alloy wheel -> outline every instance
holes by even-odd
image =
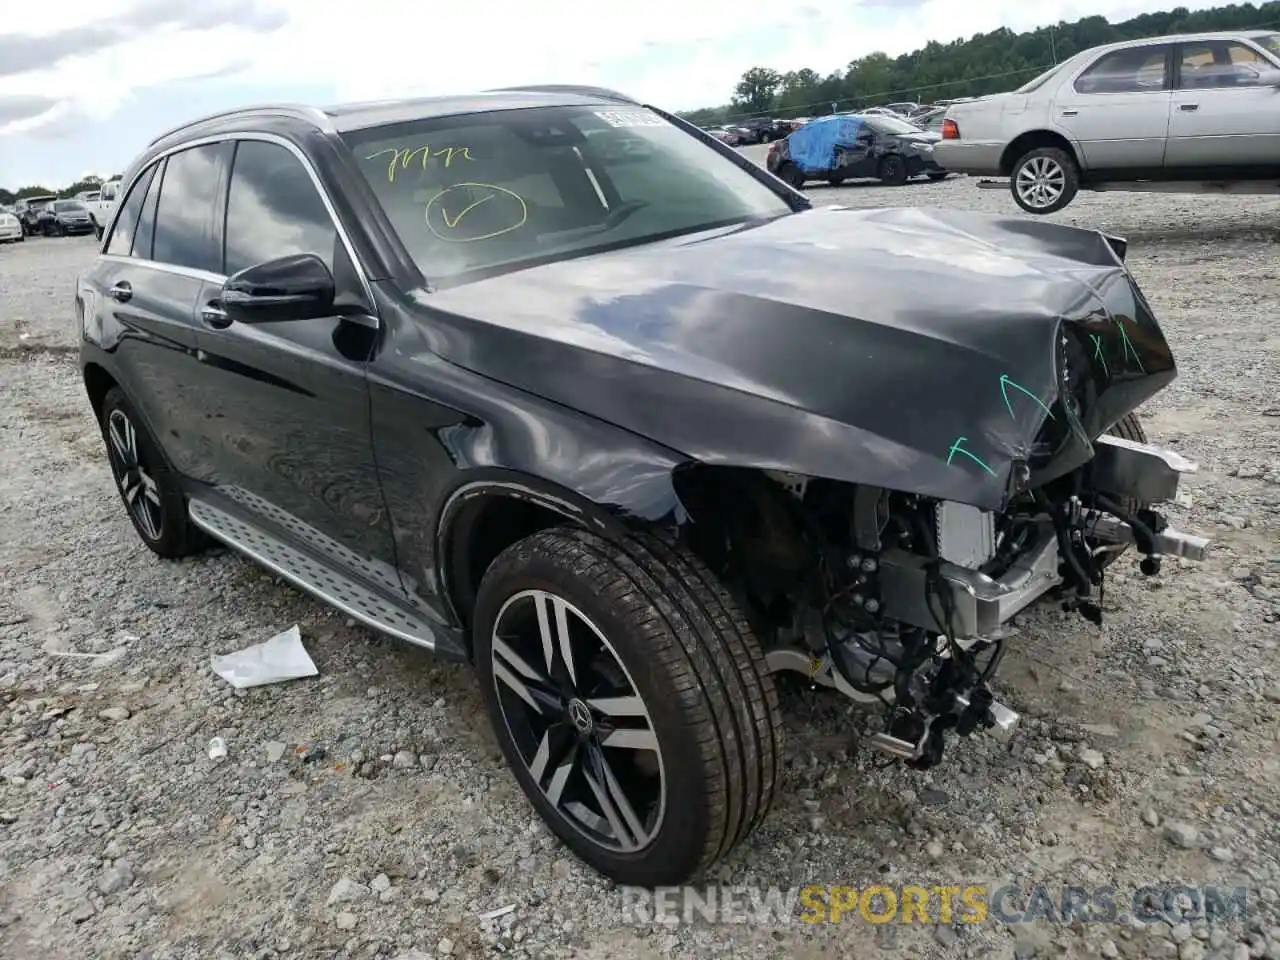
[[[1020,196],[1029,207],[1040,209],[1052,206],[1062,195],[1066,186],[1066,174],[1061,165],[1051,157],[1037,156],[1030,159],[1017,170],[1016,187]]]
[[[492,645],[492,669],[500,712],[527,772],[558,816],[593,843],[613,853],[634,853],[644,848],[659,834],[665,810],[666,786],[662,756],[648,709],[614,647],[590,619],[570,602],[543,590],[524,590],[507,599],[496,617]]]
[[[136,427],[121,408],[110,411],[107,422],[107,435],[113,471],[126,504],[145,536],[152,541],[159,540],[163,531],[163,513],[159,489],[140,450]]]

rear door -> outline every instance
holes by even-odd
[[[158,161],[144,171],[129,191],[103,251],[81,283],[86,307],[85,323],[94,325],[94,339],[112,352],[117,379],[178,473],[189,476],[197,472],[198,452],[192,423],[202,415],[190,389],[198,371],[192,308],[202,282],[199,271],[181,263],[155,258],[176,255],[172,250],[153,251],[155,205],[168,178],[174,176],[172,158]],[[194,176],[206,176],[210,168],[204,148],[195,148],[177,169],[193,167]],[[192,223],[209,219],[210,204],[184,211]]]
[[[395,566],[393,541],[374,462],[365,367],[378,335],[370,294],[352,260],[330,207],[302,157],[284,142],[264,136],[236,140],[225,204],[226,213],[218,276],[205,282],[194,308],[200,326],[201,388],[215,487],[256,525],[284,539],[302,544],[342,571],[400,599],[404,593]],[[334,274],[340,310],[324,318],[248,325],[227,322],[218,303],[224,277],[264,262],[302,252],[318,255]]]
[[[1169,121],[1172,45],[1156,44],[1124,48],[1102,55],[1074,78],[1063,83],[1054,98],[1051,121],[1079,146],[1084,165],[1091,171],[1157,169],[1163,164]]]
[[[1263,72],[1278,69],[1264,54],[1242,40],[1194,41],[1178,45],[1176,83],[1170,114],[1169,142],[1165,162],[1167,167],[1204,168],[1210,172],[1253,166],[1280,170],[1280,90],[1263,82]]]

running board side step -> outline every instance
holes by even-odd
[[[320,559],[205,501],[191,498],[188,509],[192,523],[212,537],[295,586],[375,631],[429,650],[444,659],[462,661],[469,659],[460,644],[402,602],[363,585]]]

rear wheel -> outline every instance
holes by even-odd
[[[1029,151],[1017,160],[1012,168],[1010,185],[1013,198],[1023,210],[1033,214],[1044,215],[1063,209],[1073,200],[1079,189],[1079,171],[1074,159],[1065,151],[1056,147],[1039,147]]]
[[[170,469],[158,447],[120,387],[112,387],[103,400],[100,424],[116,485],[134,528],[146,546],[161,557],[173,559],[194,554],[207,544],[206,537],[188,520],[186,500],[175,473]]]
[[[757,641],[731,597],[696,558],[680,546],[646,536],[615,544],[587,531],[558,528],[540,532],[511,546],[496,559],[483,578],[475,608],[475,656],[483,697],[499,744],[525,794],[552,831],[582,860],[618,883],[648,886],[675,884],[696,877],[748,835],[768,813],[780,774],[781,728],[776,693]]]
[[[906,183],[908,176],[907,166],[903,158],[895,154],[887,154],[880,162],[878,170],[878,178],[887,185],[898,186]]]

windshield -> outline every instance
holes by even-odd
[[[1270,33],[1264,35],[1252,38],[1260,46],[1272,54],[1273,56],[1280,57],[1280,33]]]
[[[920,128],[907,121],[881,115],[872,115],[865,118],[866,124],[879,133],[893,135],[912,134],[921,133]]]
[[[1015,93],[1020,94],[1025,94],[1030,93],[1039,88],[1064,67],[1066,62],[1055,65],[1016,90]]]
[[[56,201],[53,205],[54,212],[72,212],[85,209],[79,201]]]
[[[438,118],[351,132],[343,137],[393,225],[424,276],[433,281],[462,280],[507,269],[788,214],[792,210],[780,195],[707,145],[644,108],[556,107],[525,109]]]

